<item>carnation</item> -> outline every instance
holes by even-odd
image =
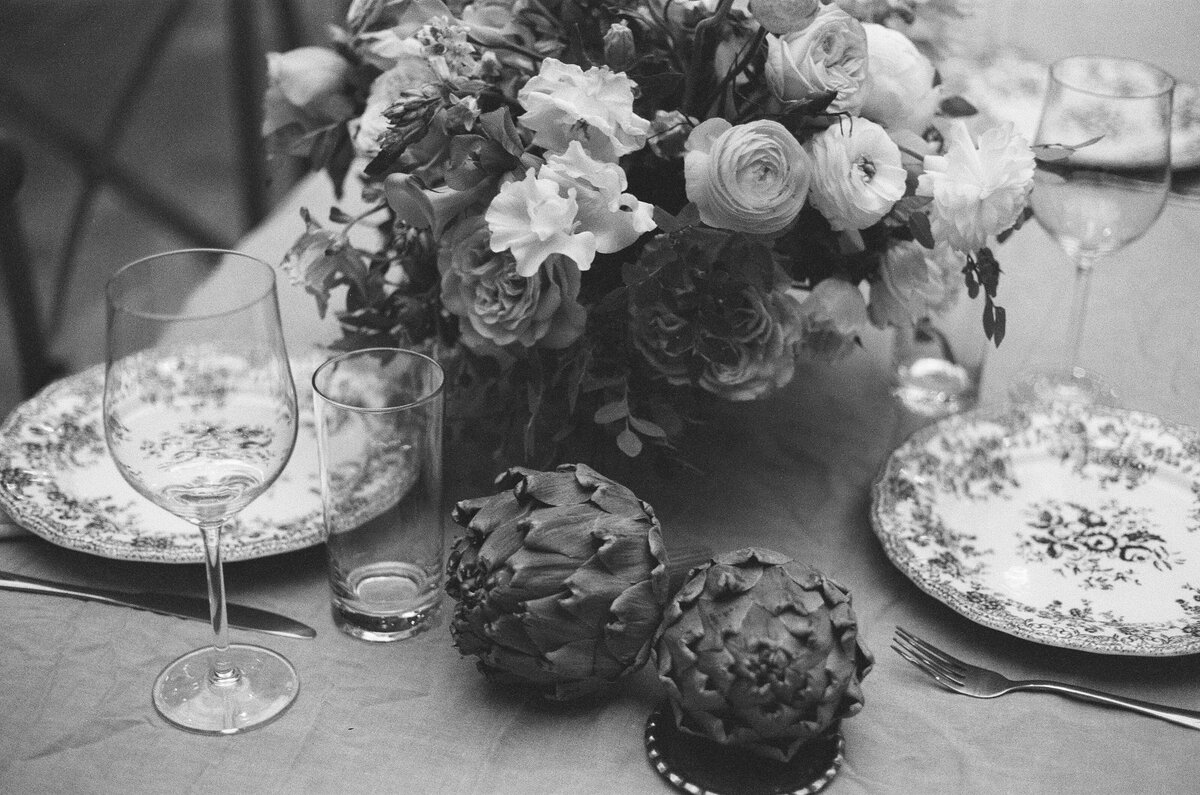
[[[846,123],[835,124],[812,138],[808,148],[813,160],[814,175],[811,192],[813,204],[829,222],[835,231],[864,229],[881,219],[904,194],[907,173],[901,164],[901,154],[898,147],[878,124],[862,118]]]
[[[924,158],[924,172],[918,179],[917,195],[932,197],[930,216],[934,239],[946,242],[958,252],[971,253],[986,245],[989,238],[1013,226],[1021,215],[1033,186],[1035,159],[1029,144],[1010,123],[984,131],[977,147],[965,123],[955,120],[946,135],[947,148],[944,155],[931,155]]]
[[[687,197],[699,207],[701,220],[713,227],[758,234],[772,234],[782,230],[796,218],[808,194],[812,168],[805,150],[784,126],[772,120],[761,120],[735,126],[722,119],[710,119],[696,128],[688,138],[685,171]]]
[[[616,73],[605,67],[594,67],[585,71],[575,64],[565,64],[553,58],[543,60],[539,74],[530,79],[518,94],[518,100],[527,111],[517,120],[534,132],[533,143],[551,152],[564,153],[571,141],[579,141],[588,154],[601,161],[614,162],[621,156],[637,150],[645,145],[650,123],[633,112],[635,84],[623,74]]]
[[[861,89],[867,77],[868,44],[862,24],[834,5],[823,6],[812,23],[801,30],[781,36],[767,34],[766,80],[775,96],[785,102],[797,102],[815,99],[831,93],[836,95],[826,109],[832,113],[856,113],[862,102]]]

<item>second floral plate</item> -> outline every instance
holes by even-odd
[[[873,490],[872,525],[893,564],[925,591],[977,623],[1032,641],[1091,652],[1166,657],[1200,652],[1200,431],[1171,424],[1148,414],[1116,409],[1055,407],[980,409],[946,419],[917,433],[893,453]]]

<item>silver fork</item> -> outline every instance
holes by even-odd
[[[892,646],[895,651],[943,687],[954,692],[978,698],[993,698],[1020,690],[1051,692],[1074,698],[1129,710],[1195,729],[1200,729],[1200,711],[1186,710],[1118,696],[1083,687],[1047,680],[1011,680],[995,671],[966,663],[897,626]]]

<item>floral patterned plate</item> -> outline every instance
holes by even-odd
[[[105,367],[100,365],[56,382],[19,407],[0,425],[0,505],[17,523],[54,544],[114,559],[167,563],[193,563],[205,560],[201,536],[197,528],[149,502],[130,487],[119,473],[108,452],[100,420]],[[301,422],[291,459],[276,482],[237,516],[222,537],[222,552],[227,561],[245,560],[304,548],[322,542],[322,516],[315,432],[311,409],[311,388],[307,379],[320,361],[314,355],[292,362],[301,408]]]
[[[1057,408],[984,408],[948,418],[917,433],[893,453],[873,491],[872,524],[891,561],[924,591],[976,622],[1036,642],[1093,652],[1167,657],[1200,652],[1200,433],[1138,412],[1101,408]]]

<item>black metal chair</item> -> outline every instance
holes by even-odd
[[[101,132],[96,138],[86,136],[56,117],[0,71],[0,104],[5,118],[61,152],[82,177],[82,185],[66,224],[66,230],[54,272],[52,295],[65,298],[92,208],[100,191],[109,188],[139,214],[200,247],[229,248],[234,241],[115,157],[128,124],[153,77],[163,55],[193,4],[192,0],[172,0],[161,5],[106,118],[94,127]],[[52,301],[48,319],[40,318],[36,272],[24,241],[16,199],[24,174],[24,160],[13,138],[1,139],[0,236],[4,284],[14,326],[24,394],[31,394],[64,370],[49,354],[49,341],[55,337],[64,319],[65,300]],[[240,180],[240,195],[246,229],[261,221],[269,210],[268,172],[261,138],[262,104],[266,67],[258,29],[258,3],[251,0],[224,0],[232,107]],[[265,0],[274,12],[276,33],[283,50],[298,47],[305,34],[291,0]]]

